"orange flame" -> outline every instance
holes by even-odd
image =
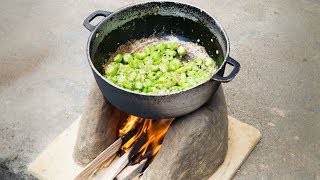
[[[130,115],[127,119],[124,125],[119,131],[119,136],[122,136],[126,134],[127,133],[137,125],[140,121],[141,120],[143,119],[133,115]]]
[[[144,121],[141,130],[136,134],[128,141],[121,147],[122,150],[127,151],[131,148],[136,141],[143,136],[143,135],[147,137],[146,142],[142,145],[138,151],[138,155],[139,157],[143,157],[147,152],[151,150],[151,156],[154,157],[160,149],[162,142],[163,139],[170,125],[174,118],[170,119],[153,120],[151,119],[144,119],[131,115],[127,118],[127,120],[124,126],[124,127],[119,130],[119,135],[123,135],[128,132],[136,126],[139,122]]]

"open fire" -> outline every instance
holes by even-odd
[[[140,118],[130,114],[126,121],[120,129],[119,132],[119,136],[123,136],[132,130],[136,129],[135,134],[126,142],[125,142],[121,148],[124,152],[129,152],[131,156],[131,163],[133,164],[138,163],[144,159],[148,159],[149,163],[150,163],[160,149],[163,139],[170,125],[174,118],[168,119],[162,119],[158,120],[146,119]]]
[[[91,163],[87,165],[84,169],[75,179],[77,180],[88,179],[104,162],[108,162],[110,164],[105,171],[105,175],[102,179],[111,180],[119,176],[124,176],[124,179],[130,179],[129,177],[134,177],[150,164],[160,148],[164,137],[170,125],[174,118],[168,119],[162,119],[158,120],[146,119],[141,118],[131,115],[130,114],[119,130],[119,138],[111,145],[97,156]],[[118,151],[122,155],[113,161],[114,158]],[[132,168],[125,169],[128,165]]]

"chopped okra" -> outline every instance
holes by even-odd
[[[118,54],[114,57],[112,62],[106,63],[103,67],[105,77],[113,83],[131,91],[152,94],[163,94],[182,91],[200,84],[210,79],[217,69],[215,61],[210,57],[204,57],[206,58],[199,57],[192,60],[186,60],[182,58],[187,54],[187,49],[176,42],[159,42],[161,43],[149,45],[135,52],[131,53]]]

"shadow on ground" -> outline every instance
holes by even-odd
[[[38,179],[32,176],[32,175],[21,173],[16,174],[10,171],[8,167],[4,164],[6,163],[0,163],[0,180],[26,180],[24,179],[31,180],[36,180]]]

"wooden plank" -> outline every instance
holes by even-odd
[[[228,130],[229,134],[228,149],[226,157],[224,162],[218,169],[208,180],[228,180],[232,179],[240,167],[260,140],[261,138],[261,134],[259,130],[230,116],[229,117],[229,122]]]
[[[101,173],[104,174],[103,170],[105,170],[114,160],[118,158],[118,155],[117,157],[115,153],[111,158],[110,158],[98,169],[91,175],[90,176],[88,179],[93,179],[94,176],[94,179],[97,179]]]
[[[140,174],[140,173],[144,167],[147,161],[147,159],[142,160],[140,163],[134,165],[128,166],[121,171],[116,177],[116,180],[131,180],[136,177],[136,176]]]
[[[104,162],[105,162],[115,154],[119,149],[122,143],[122,139],[120,138],[117,140],[111,145],[97,156],[92,162],[88,164],[80,174],[76,176],[75,180],[82,180],[87,179],[102,166]]]
[[[112,162],[105,172],[104,175],[101,176],[101,179],[108,180],[112,180],[126,167],[129,162],[129,156],[131,149],[129,151],[124,154],[118,159]]]

